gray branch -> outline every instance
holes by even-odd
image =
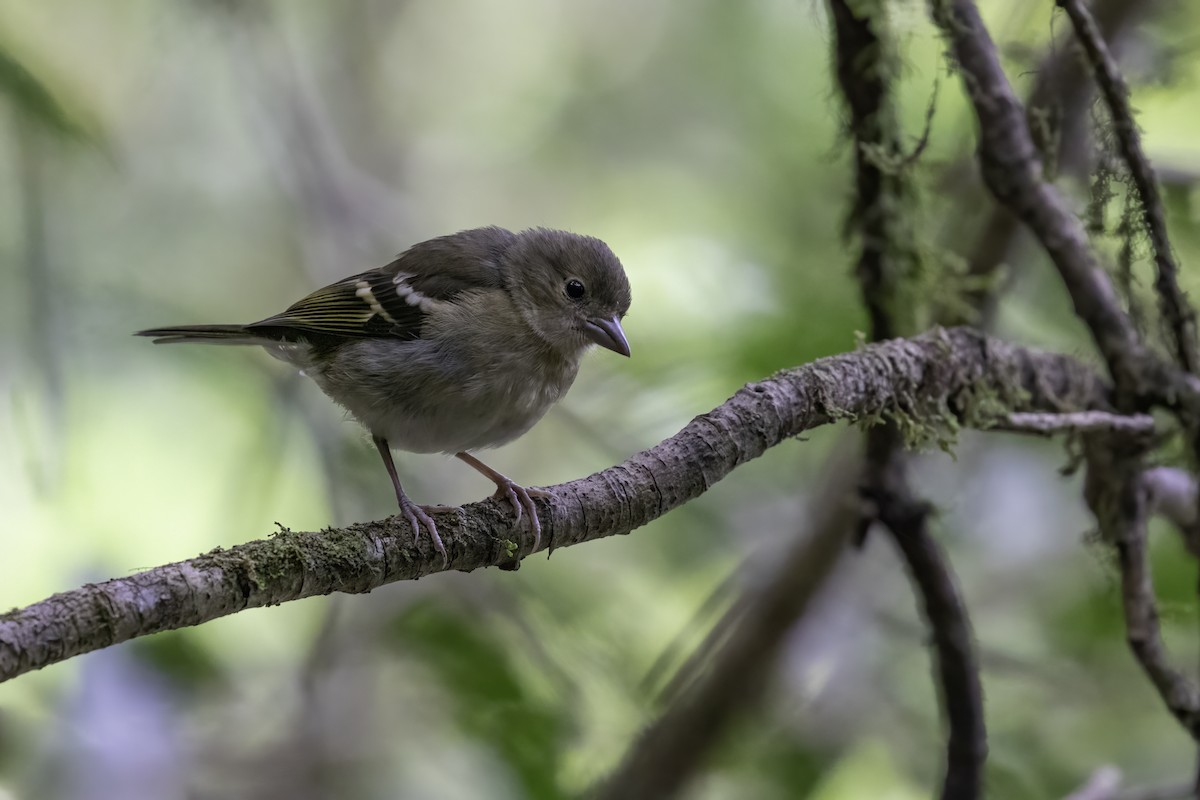
[[[1126,162],[1132,179],[1142,202],[1142,215],[1152,246],[1156,268],[1155,287],[1160,299],[1163,318],[1171,331],[1177,359],[1181,367],[1195,374],[1200,366],[1196,342],[1195,313],[1181,289],[1178,279],[1179,268],[1170,244],[1166,227],[1166,214],[1154,170],[1143,149],[1139,132],[1130,103],[1128,87],[1088,7],[1080,0],[1056,0],[1069,17],[1094,73],[1114,126],[1122,159]]]
[[[553,497],[539,501],[544,546],[561,547],[632,531],[703,494],[732,470],[791,437],[838,420],[874,420],[892,415],[924,425],[972,423],[948,417],[998,399],[1012,410],[1068,411],[1110,407],[1110,388],[1093,370],[1070,357],[1021,348],[966,329],[937,330],[906,340],[892,340],[788,370],[746,386],[717,408],[692,420],[679,433],[617,465],[589,477],[550,487]],[[196,625],[240,611],[333,592],[362,593],[398,580],[412,580],[443,570],[442,562],[425,537],[415,543],[409,525],[395,517],[317,532],[280,531],[271,537],[59,594],[38,603],[0,615],[0,681],[146,634]],[[464,571],[511,564],[533,544],[528,529],[513,530],[510,509],[494,499],[436,516],[453,569]]]
[[[929,0],[933,18],[953,50],[979,125],[978,157],[984,182],[998,201],[1029,227],[1056,266],[1080,319],[1086,324],[1114,379],[1121,411],[1147,411],[1156,403],[1174,410],[1188,437],[1193,453],[1200,455],[1200,383],[1191,373],[1165,361],[1144,344],[1104,273],[1080,223],[1056,188],[1043,178],[1043,168],[1019,103],[1001,67],[997,50],[972,0]],[[1132,651],[1167,706],[1196,741],[1200,741],[1200,686],[1170,665],[1161,636],[1145,545],[1149,501],[1142,477],[1144,454],[1150,443],[1146,434],[1113,433],[1088,435],[1088,499],[1102,531],[1116,547],[1121,571],[1127,636]],[[1160,272],[1159,290],[1166,296],[1168,321],[1178,338],[1179,360],[1186,365],[1194,360],[1190,311],[1174,284],[1174,264],[1160,261],[1170,252],[1163,227],[1154,237]],[[1094,25],[1080,17],[1081,5],[1067,6],[1095,65],[1102,46]],[[1100,64],[1101,88],[1109,102],[1125,100],[1120,86],[1104,85],[1108,65]],[[1139,177],[1135,175],[1143,201],[1152,202],[1153,176],[1148,170]],[[1127,135],[1121,140],[1124,156],[1138,161],[1137,143]]]
[[[978,122],[978,157],[983,180],[998,202],[1029,227],[1054,264],[1070,296],[1077,316],[1086,324],[1122,396],[1124,409],[1135,399],[1142,410],[1151,401],[1177,410],[1186,426],[1193,427],[1200,418],[1200,382],[1194,376],[1174,369],[1144,344],[1091,247],[1084,228],[1059,191],[1043,178],[1043,164],[1031,135],[1022,106],[1000,64],[999,55],[973,0],[929,0],[932,16],[952,49]]]
[[[1200,742],[1200,686],[1171,664],[1162,636],[1153,581],[1147,552],[1148,518],[1152,510],[1151,493],[1153,486],[1141,464],[1148,439],[1116,434],[1092,434],[1086,442],[1087,466],[1085,496],[1097,519],[1102,537],[1116,548],[1121,577],[1123,610],[1129,647],[1166,706],[1195,741]]]
[[[1060,414],[1039,412],[1016,412],[1007,414],[992,425],[991,430],[1042,435],[1047,436],[1059,433],[1107,432],[1133,434],[1152,434],[1154,430],[1154,418],[1147,414],[1120,415],[1101,411],[1086,411]]]
[[[1058,269],[1072,299],[1077,315],[1085,322],[1119,385],[1124,381],[1137,381],[1140,367],[1147,355],[1106,274],[1100,268],[1082,225],[1057,190],[1043,179],[1043,164],[1028,127],[1024,110],[1000,64],[998,52],[972,0],[930,0],[932,15],[952,48],[978,121],[979,141],[978,154],[983,180],[996,198],[1032,230]]]

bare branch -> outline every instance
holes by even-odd
[[[1075,54],[1066,49],[1051,46],[1035,71],[1035,79],[1026,98],[1026,116],[1032,128],[1035,118],[1053,117],[1058,132],[1053,141],[1035,140],[1044,160],[1055,165],[1051,173],[1078,172],[1086,159],[1086,126],[1093,86]],[[946,309],[940,324],[964,324],[975,321],[985,329],[995,314],[998,296],[994,288],[999,279],[996,274],[1001,265],[1011,258],[1020,228],[1019,221],[1003,206],[992,204],[972,243],[966,249],[969,275],[975,277],[974,286],[965,287],[965,307]],[[1126,33],[1161,0],[1096,0],[1095,16],[1104,37],[1115,50]],[[955,192],[961,201],[975,202],[974,196],[958,187]],[[947,172],[950,176],[960,174],[964,168],[956,166]]]
[[[1086,442],[1088,466],[1085,484],[1085,496],[1097,519],[1102,536],[1116,547],[1121,575],[1123,608],[1129,646],[1168,709],[1195,740],[1200,742],[1200,689],[1182,673],[1171,666],[1161,634],[1157,606],[1147,552],[1147,521],[1150,510],[1140,457],[1146,443],[1115,435],[1095,434]]]
[[[995,46],[972,0],[930,0],[933,18],[951,45],[979,124],[979,160],[984,181],[996,198],[1031,229],[1057,268],[1079,316],[1085,323],[1121,391],[1140,396],[1162,397],[1168,390],[1160,360],[1145,348],[1120,303],[1109,278],[1100,267],[1082,225],[1055,188],[1044,181],[1042,163],[1028,128],[1023,109],[1002,69]]]
[[[1061,414],[1032,412],[1018,412],[1007,414],[993,425],[990,430],[1048,436],[1060,433],[1106,432],[1148,435],[1154,433],[1154,418],[1147,414],[1122,415],[1099,411],[1087,411]]]
[[[944,800],[954,800],[979,797],[982,790],[982,770],[988,752],[979,669],[969,617],[950,561],[927,528],[932,507],[916,498],[907,482],[904,456],[895,433],[882,428],[869,434],[865,492],[874,505],[871,516],[888,529],[903,557],[915,589],[921,599],[924,616],[931,632],[940,695],[948,726],[946,769],[941,795]]]
[[[1119,69],[1100,33],[1091,13],[1081,0],[1057,0],[1057,4],[1065,10],[1095,74],[1095,78],[1109,111],[1118,141],[1122,158],[1126,163],[1141,199],[1143,220],[1150,236],[1156,267],[1156,286],[1165,320],[1171,331],[1177,360],[1184,369],[1195,374],[1200,366],[1197,355],[1195,313],[1181,290],[1178,280],[1178,269],[1166,230],[1166,217],[1154,170],[1142,147],[1139,133],[1129,101],[1129,90]]]
[[[964,329],[938,330],[911,339],[890,341],[788,370],[747,386],[715,410],[694,419],[676,435],[598,474],[551,488],[553,498],[539,501],[544,546],[562,547],[630,531],[701,495],[735,468],[807,430],[836,421],[899,414],[926,421],[950,408],[969,406],[966,397],[1002,397],[1017,410],[1073,410],[1110,407],[1110,388],[1091,370],[1070,357],[1025,349]],[[390,582],[415,579],[442,570],[441,560],[425,537],[415,544],[410,526],[395,517],[316,533],[281,532],[273,537],[60,594],[36,604],[0,615],[0,680],[143,635],[198,624],[246,609],[335,592],[366,592]],[[453,569],[465,571],[513,562],[516,553],[526,553],[533,542],[528,529],[513,530],[511,511],[499,501],[489,500],[437,516]]]

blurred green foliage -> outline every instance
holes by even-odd
[[[451,613],[431,602],[415,605],[396,617],[391,628],[396,648],[401,655],[423,659],[446,689],[463,734],[481,741],[493,749],[515,774],[521,797],[557,798],[558,765],[557,750],[569,726],[564,707],[552,704],[527,689],[520,667],[509,655],[512,643],[471,619]]]
[[[492,461],[527,484],[554,484],[607,466],[667,436],[753,378],[853,346],[865,320],[852,274],[855,249],[840,236],[852,186],[822,4],[807,1],[634,0],[281,3],[42,0],[0,3],[0,240],[0,604],[16,607],[62,589],[270,534],[274,522],[304,530],[392,513],[391,494],[368,441],[309,385],[257,351],[154,348],[128,334],[151,325],[257,319],[322,284],[386,260],[413,241],[478,224],[563,227],[605,238],[626,264],[634,289],[630,362],[593,355],[564,406]],[[360,597],[320,598],[247,613],[88,656],[0,685],[0,797],[554,798],[581,791],[608,772],[672,696],[664,687],[727,605],[798,531],[836,433],[821,431],[743,468],[700,499],[639,532],[527,561],[519,572],[444,575]],[[951,457],[931,454],[919,464],[920,486],[943,510],[938,529],[958,569],[980,641],[991,738],[988,785],[991,798],[1061,797],[1109,762],[1135,785],[1190,774],[1191,748],[1125,651],[1115,573],[1097,546],[1083,544],[1089,522],[1058,446],[965,435]],[[787,646],[767,703],[746,713],[689,791],[693,798],[924,798],[939,778],[942,733],[923,636],[905,579],[887,542],[878,537],[842,571],[811,624]],[[911,211],[916,238],[941,275],[968,255],[989,207],[970,168],[974,125],[919,1],[889,3],[898,37],[900,115],[915,144],[937,75],[942,85]],[[1146,143],[1170,186],[1170,229],[1184,265],[1200,258],[1195,113],[1200,93],[1195,4],[1161,5],[1132,31],[1124,45]],[[1001,335],[1089,357],[1089,345],[1044,257],[1019,240],[1005,259],[1012,283],[997,317]],[[1048,3],[987,1],[983,6],[1015,82],[1026,88],[1041,54],[1069,44]],[[1154,560],[1170,646],[1185,666],[1196,659],[1195,565],[1165,530],[1156,530]],[[413,495],[425,502],[469,502],[489,489],[460,465],[425,455],[398,464]],[[1087,178],[1065,175],[1061,182],[1084,209]],[[1113,254],[1117,202],[1099,244]],[[1151,288],[1143,258],[1137,292]]]
[[[90,138],[79,123],[70,116],[51,90],[28,70],[6,47],[0,45],[0,94],[4,95],[10,108],[22,114],[45,130],[69,139],[85,139]]]

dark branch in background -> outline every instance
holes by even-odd
[[[1054,119],[1056,136],[1050,140],[1035,136],[1035,144],[1041,149],[1043,159],[1055,165],[1053,172],[1060,174],[1081,174],[1086,172],[1089,108],[1092,95],[1090,77],[1073,50],[1052,46],[1035,71],[1035,78],[1027,99],[1026,117],[1031,128],[1036,126],[1038,120]],[[992,203],[969,245],[962,249],[967,258],[967,274],[973,280],[963,289],[965,308],[945,308],[939,321],[944,325],[975,324],[986,329],[995,315],[999,293],[993,290],[1000,278],[997,270],[1013,255],[1022,231],[1019,220],[1005,207]],[[1097,0],[1094,14],[1104,37],[1115,50],[1127,31],[1160,0]],[[957,202],[977,203],[973,183],[960,178],[952,188]],[[952,177],[965,171],[963,165],[949,170]]]
[[[1118,302],[1109,279],[1101,269],[1080,224],[1055,189],[1041,176],[1041,165],[1016,98],[1001,67],[996,50],[972,0],[931,0],[932,16],[951,45],[979,123],[979,159],[985,183],[997,198],[1033,231],[1056,266],[1076,308],[1108,364],[1121,411],[1147,411],[1156,403],[1172,408],[1191,437],[1193,451],[1200,457],[1200,393],[1195,376],[1164,361],[1141,341],[1135,327]],[[1144,552],[1146,504],[1143,459],[1146,442],[1130,448],[1128,438],[1095,435],[1089,448],[1089,502],[1101,527],[1118,548],[1125,597],[1126,625],[1131,648],[1172,712],[1194,738],[1200,733],[1196,692],[1186,677],[1167,666],[1159,633],[1152,586]],[[1122,446],[1122,452],[1104,453],[1098,442]],[[1099,40],[1092,29],[1092,44]],[[1145,174],[1153,185],[1153,173]]]
[[[890,54],[890,43],[875,30],[886,26],[883,4],[830,0],[829,5],[834,26],[836,74],[850,114],[848,129],[854,140],[855,194],[845,231],[861,239],[861,248],[856,270],[874,341],[892,338],[914,325],[914,320],[901,319],[896,307],[904,304],[905,279],[915,278],[920,261],[905,230],[912,223],[905,218],[913,209],[902,204],[913,199],[902,164],[905,159],[888,83],[898,68]]]
[[[946,765],[941,797],[945,800],[980,797],[982,789],[982,772],[988,749],[979,668],[970,621],[950,561],[927,528],[932,507],[917,498],[908,483],[904,455],[898,438],[878,436],[873,431],[868,438],[865,496],[868,501],[872,519],[887,528],[905,560],[911,579],[922,601],[922,610],[930,628],[941,702],[948,725]]]
[[[874,345],[857,352],[822,359],[746,386],[718,408],[693,420],[676,435],[596,475],[553,487],[553,498],[538,502],[543,524],[542,546],[562,547],[630,531],[703,494],[731,470],[804,431],[839,420],[900,415],[934,427],[947,409],[970,408],[977,397],[995,398],[1015,410],[1069,411],[1111,407],[1110,389],[1093,371],[1070,357],[1020,348],[966,329],[936,330],[921,336]],[[393,518],[314,533],[281,532],[273,537],[98,584],[90,584],[0,616],[0,680],[143,635],[195,625],[246,609],[335,592],[365,592],[397,580],[415,579],[442,570],[441,560],[425,536],[415,544],[408,524]],[[513,562],[516,553],[527,553],[533,537],[524,526],[513,531],[511,513],[502,503],[489,500],[436,516],[454,569],[466,571]]]
[[[1086,237],[1084,227],[1055,188],[1044,181],[1042,163],[1027,124],[1024,111],[1002,69],[996,48],[972,0],[930,0],[933,18],[950,44],[979,123],[978,154],[983,180],[996,199],[1031,229],[1057,268],[1071,298],[1077,315],[1085,322],[1123,396],[1163,396],[1170,389],[1162,384],[1162,364],[1142,343],[1123,309],[1108,277],[1100,267]]]
[[[1159,629],[1154,589],[1147,556],[1147,486],[1139,453],[1121,462],[1103,460],[1093,446],[1089,472],[1104,476],[1095,478],[1096,483],[1109,482],[1109,488],[1124,495],[1120,510],[1107,509],[1110,540],[1116,543],[1121,570],[1128,643],[1169,709],[1196,741],[1200,741],[1200,695],[1194,683],[1169,666]],[[1057,0],[1066,12],[1095,76],[1117,136],[1119,150],[1140,197],[1142,221],[1149,234],[1156,268],[1155,286],[1164,323],[1169,330],[1176,361],[1187,373],[1197,374],[1195,314],[1178,284],[1178,269],[1166,230],[1166,217],[1154,170],[1145,154],[1129,100],[1129,90],[1088,9],[1078,0]],[[1200,455],[1200,419],[1184,416],[1180,421],[1190,430],[1194,448]],[[1102,498],[1088,498],[1104,530]],[[1190,529],[1180,526],[1194,554],[1195,539]],[[1200,776],[1194,789],[1200,794]],[[1126,231],[1127,243],[1134,234]]]
[[[804,528],[758,588],[740,599],[718,624],[727,635],[702,672],[680,692],[666,712],[647,729],[631,747],[623,763],[592,796],[590,800],[665,800],[678,793],[740,712],[750,711],[760,701],[787,635],[803,617],[838,561],[857,513],[851,500],[859,464],[836,459],[826,467],[822,483],[812,494]]]
[[[1154,170],[1144,152],[1130,103],[1128,87],[1099,33],[1090,13],[1080,0],[1058,0],[1058,5],[1065,10],[1093,71],[1115,129],[1121,157],[1126,164],[1141,201],[1142,222],[1149,234],[1156,268],[1155,286],[1164,323],[1169,330],[1176,361],[1187,372],[1194,375],[1199,367],[1196,346],[1195,313],[1184,296],[1178,282],[1178,269],[1167,233],[1165,213]],[[1194,687],[1183,675],[1168,669],[1158,634],[1153,587],[1145,553],[1145,513],[1140,521],[1127,521],[1129,543],[1117,542],[1125,587],[1127,627],[1130,645],[1172,712],[1199,742],[1200,734],[1196,724],[1197,700]],[[1200,456],[1200,421],[1193,417],[1181,421],[1190,429],[1194,447]],[[1131,583],[1140,595],[1139,614],[1129,611]],[[1129,479],[1130,492],[1141,492],[1144,485],[1141,481]],[[1131,246],[1132,232],[1126,232],[1127,248]],[[1198,774],[1195,789],[1200,794],[1200,778]]]
[[[1102,537],[1116,547],[1121,572],[1123,609],[1130,648],[1167,707],[1196,741],[1200,742],[1200,689],[1184,675],[1170,666],[1161,633],[1153,584],[1147,552],[1147,526],[1150,508],[1145,472],[1140,465],[1148,441],[1140,437],[1095,434],[1086,443],[1088,466],[1085,484],[1085,496],[1097,518]]]
[[[1129,101],[1129,89],[1105,43],[1090,12],[1081,0],[1057,0],[1057,4],[1066,11],[1092,68],[1114,126],[1122,158],[1126,163],[1141,200],[1143,222],[1149,234],[1156,267],[1156,285],[1164,318],[1171,332],[1176,358],[1183,369],[1195,374],[1200,366],[1197,360],[1195,314],[1183,294],[1178,281],[1178,270],[1166,230],[1166,217],[1154,170],[1142,147],[1139,133]]]
[[[892,165],[904,162],[890,82],[899,69],[891,55],[884,5],[829,0],[834,27],[837,76],[850,113],[849,127],[855,144],[856,195],[850,222],[862,243],[856,271],[871,324],[871,339],[879,342],[910,331],[915,322],[896,312],[905,304],[906,289],[916,283],[920,266],[910,231],[913,193],[902,167],[885,170],[880,154]],[[888,421],[867,432],[863,491],[867,500],[860,526],[863,536],[873,521],[888,529],[905,562],[932,636],[939,693],[948,728],[942,799],[967,800],[980,796],[987,743],[979,670],[969,619],[950,562],[928,530],[931,507],[917,497],[909,485],[902,433],[895,421]]]
[[[782,640],[803,618],[812,584],[822,575],[806,566],[812,538],[822,541],[831,536],[842,537],[850,521],[848,495],[862,466],[835,455],[822,471],[827,483],[813,497],[805,514],[812,524],[804,526],[803,535],[757,588],[742,596],[719,620],[692,658],[679,670],[671,684],[684,687],[676,699],[633,746],[620,768],[602,785],[601,797],[661,798],[679,791],[732,721],[736,711],[756,702],[766,677],[774,667]],[[923,145],[927,130],[915,152],[904,155],[898,145],[886,149],[875,146],[882,136],[858,137],[855,162],[867,167],[858,171],[854,206],[847,227],[862,225],[864,241],[885,243],[896,237],[891,230],[899,221],[892,212],[884,212],[872,198],[897,194],[898,172],[912,164]],[[856,30],[854,15],[844,3],[831,5],[837,28],[839,77],[853,82],[851,102],[856,102],[866,125],[879,132],[883,129],[874,113],[887,87],[873,46],[879,44],[870,29]],[[861,281],[873,284],[872,296],[882,301],[868,310],[876,332],[895,315],[884,304],[886,287],[881,283],[886,272],[871,260],[888,256],[878,248],[866,247],[857,272]],[[842,43],[842,37],[867,36],[865,43]],[[911,307],[903,298],[892,296],[892,307]],[[951,762],[962,749],[951,745]],[[786,600],[794,596],[804,598],[797,603]],[[895,432],[893,423],[881,426]]]

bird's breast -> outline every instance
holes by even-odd
[[[374,435],[382,437],[399,450],[454,453],[504,445],[525,433],[567,392],[577,373],[578,360],[518,357],[467,358],[419,341],[404,345],[403,352],[394,349],[382,354],[366,343],[341,352],[333,364],[313,376],[324,391],[343,406]]]

